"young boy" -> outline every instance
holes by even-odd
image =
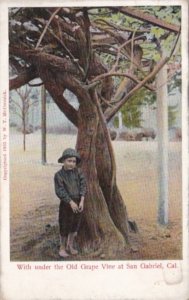
[[[84,207],[84,200],[86,192],[86,181],[84,176],[80,169],[76,167],[80,161],[80,155],[73,149],[69,148],[64,151],[62,155],[58,160],[59,163],[63,163],[62,168],[54,175],[55,192],[60,200],[59,213],[59,219],[60,241],[60,248],[59,255],[62,257],[67,257],[69,256],[68,252],[73,255],[75,255],[79,252],[73,247],[74,241],[80,226],[82,214]]]

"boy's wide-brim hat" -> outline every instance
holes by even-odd
[[[58,163],[62,163],[66,158],[72,157],[76,157],[77,165],[81,160],[79,153],[77,153],[75,149],[69,148],[67,150],[66,148],[63,152],[62,156],[58,159]]]

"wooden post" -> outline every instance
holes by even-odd
[[[42,85],[41,88],[41,142],[42,160],[42,164],[45,164],[46,162],[46,91],[44,85]]]
[[[158,193],[159,191],[158,200],[158,223],[161,225],[166,225],[168,222],[168,103],[167,80],[167,66],[164,66],[159,72],[157,76],[156,87],[157,85],[157,127],[158,149]]]
[[[26,121],[25,108],[25,104],[23,101],[24,107],[23,105],[22,117],[22,121],[23,129],[22,127],[23,133],[23,149],[25,152],[26,148]]]
[[[118,119],[119,123],[118,121],[119,125],[119,130],[122,130],[123,124],[122,117],[122,113],[120,112],[118,112]]]

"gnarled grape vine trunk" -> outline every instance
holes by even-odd
[[[83,248],[96,250],[95,249],[108,252],[110,255],[114,253],[125,246],[125,241],[128,240],[127,223],[126,209],[119,193],[116,187],[116,182],[115,177],[112,182],[113,173],[115,172],[112,166],[116,163],[110,159],[112,148],[109,135],[106,135],[103,128],[94,99],[91,99],[93,95],[88,95],[91,96],[87,99],[83,96],[79,111],[77,147],[82,159],[82,167],[87,179],[88,192],[86,197],[84,219],[81,229],[80,242]]]

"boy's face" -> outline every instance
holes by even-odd
[[[75,168],[76,166],[76,158],[74,157],[70,157],[64,160],[64,167],[66,170],[70,170]]]

